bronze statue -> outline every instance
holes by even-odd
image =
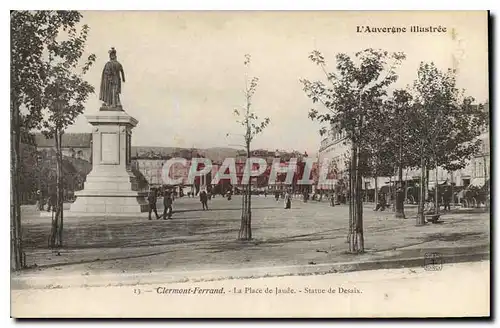
[[[121,85],[122,79],[124,83],[125,81],[124,71],[121,64],[117,60],[116,50],[112,47],[109,53],[110,60],[106,64],[103,70],[101,81],[99,100],[103,101],[103,105],[102,110],[122,110],[121,102],[120,101]]]

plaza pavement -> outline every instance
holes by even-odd
[[[490,213],[463,213],[443,214],[441,224],[430,224],[420,227],[415,226],[416,207],[406,209],[408,220],[395,219],[393,211],[374,212],[371,204],[364,207],[365,254],[357,255],[347,254],[348,205],[331,207],[326,203],[294,201],[291,210],[284,210],[282,200],[276,202],[273,197],[253,197],[252,226],[254,240],[247,242],[236,241],[240,222],[240,209],[241,197],[233,197],[232,201],[217,196],[209,202],[210,211],[203,211],[197,198],[175,199],[173,220],[147,220],[147,214],[136,217],[68,217],[64,223],[65,247],[56,253],[47,249],[47,240],[50,228],[50,217],[40,215],[32,208],[25,208],[22,219],[25,252],[29,269],[13,274],[13,288],[53,286],[64,287],[68,284],[114,284],[158,281],[214,280],[228,278],[310,274],[367,269],[381,267],[422,265],[426,253],[436,253],[446,261],[453,262],[489,258],[490,236]]]

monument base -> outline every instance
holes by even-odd
[[[70,212],[75,213],[123,214],[137,214],[148,211],[148,204],[146,200],[147,192],[143,192],[135,191],[135,178],[130,171],[123,171],[116,167],[105,168],[104,169],[93,171],[88,175],[84,190],[75,192],[76,200],[71,206]]]
[[[70,212],[76,215],[79,213],[85,213],[89,214],[93,213],[98,214],[108,214],[110,215],[115,214],[126,215],[128,214],[133,215],[142,213],[148,211],[148,204],[144,199],[145,193],[131,191],[120,193],[116,192],[110,193],[103,192],[99,194],[86,192],[84,194],[76,193],[77,198],[71,206]]]
[[[122,110],[105,111],[101,110],[96,114],[87,116],[88,121],[93,125],[92,157],[93,167],[86,179],[83,190],[75,192],[76,199],[68,212],[72,216],[86,216],[94,214],[98,216],[102,215],[119,216],[136,215],[148,211],[148,204],[145,198],[147,192],[138,192],[137,179],[131,171],[131,147],[130,140],[132,128],[137,124],[136,120]]]

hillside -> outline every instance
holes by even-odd
[[[225,147],[214,147],[206,149],[193,149],[189,148],[169,147],[152,147],[136,146],[132,148],[132,158],[151,157],[158,157],[162,158],[175,156],[178,157],[191,157],[192,152],[194,157],[198,155],[204,156],[210,159],[215,162],[222,162],[225,158],[230,157],[235,157],[238,150],[236,149]]]
[[[241,149],[226,147],[219,147],[203,148],[197,149],[173,147],[152,147],[136,146],[132,148],[132,158],[151,158],[166,159],[172,157],[180,157],[188,159],[192,157],[201,156],[208,158],[215,162],[221,163],[226,158],[234,157],[232,158],[240,157],[237,155],[245,152]],[[275,152],[266,150],[256,150],[255,151],[259,157],[274,157]],[[298,153],[294,152],[289,152],[281,151],[281,155],[287,158],[292,157]]]

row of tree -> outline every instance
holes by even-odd
[[[336,56],[335,72],[329,71],[324,56],[318,51],[313,51],[308,58],[324,72],[326,81],[310,81],[306,79],[301,80],[305,93],[317,106],[309,111],[309,117],[327,125],[319,131],[323,134],[332,127],[346,134],[351,147],[349,164],[351,199],[349,230],[350,252],[364,252],[362,192],[361,184],[364,177],[392,176],[397,168],[401,183],[403,168],[420,168],[422,173],[421,183],[423,187],[427,170],[440,167],[451,171],[463,168],[479,148],[481,142],[477,140],[489,118],[481,106],[473,105],[474,99],[466,96],[456,87],[455,70],[442,71],[432,63],[421,63],[416,74],[413,84],[405,89],[395,89],[391,86],[398,80],[397,69],[405,59],[404,53],[391,53],[382,50],[366,49],[351,56],[341,53]],[[424,196],[420,196],[420,214],[417,218],[417,225],[426,224],[422,208]],[[396,207],[400,217],[404,217],[402,197]],[[438,204],[437,187],[434,202]],[[422,194],[425,188],[420,188]]]
[[[55,139],[56,159],[57,201],[55,214],[49,239],[49,246],[54,248],[63,246],[63,158],[61,150],[61,138],[66,128],[72,124],[77,116],[82,113],[88,96],[94,92],[94,88],[83,79],[83,75],[88,71],[96,58],[93,54],[82,60],[89,27],[80,23],[82,16],[78,11],[10,11],[11,25],[10,105],[11,123],[11,232],[12,268],[19,269],[25,264],[22,240],[20,206],[21,182],[21,138],[23,131],[40,130],[46,137]]]

